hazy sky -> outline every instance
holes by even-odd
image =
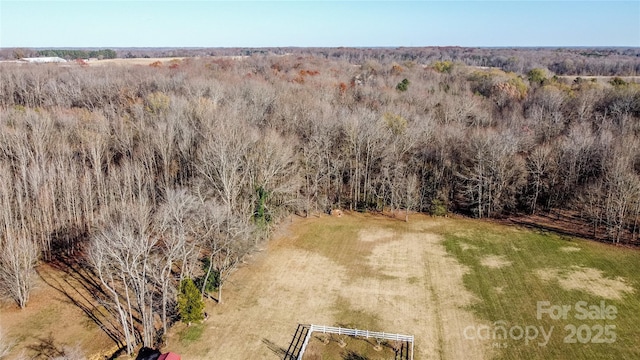
[[[14,1],[0,0],[0,47],[264,47],[287,46],[583,46],[640,46],[640,1],[426,1],[116,1]]]

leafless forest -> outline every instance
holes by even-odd
[[[119,335],[130,353],[137,344],[152,346],[175,320],[176,287],[180,279],[215,272],[221,281],[216,299],[222,301],[222,285],[230,272],[257,243],[268,237],[270,226],[292,213],[304,216],[337,208],[361,211],[419,211],[440,215],[451,212],[482,218],[531,215],[561,209],[578,218],[596,239],[619,244],[635,244],[640,230],[640,86],[628,78],[570,79],[554,76],[553,72],[571,75],[638,75],[640,67],[637,49],[596,56],[573,55],[565,62],[541,61],[545,52],[510,60],[507,52],[501,65],[495,56],[472,64],[449,55],[450,60],[410,58],[386,50],[365,50],[348,59],[299,48],[291,55],[258,55],[238,59],[210,57],[188,59],[165,66],[116,66],[100,67],[2,64],[0,70],[0,288],[21,307],[27,306],[38,262],[71,257],[95,273],[98,299],[120,323]]]

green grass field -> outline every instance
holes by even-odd
[[[526,342],[526,335],[519,340],[520,330],[516,328],[504,339],[491,335],[492,346],[498,349],[498,359],[640,359],[640,299],[637,292],[640,287],[640,251],[551,234],[509,227],[471,220],[454,220],[436,230],[445,238],[444,244],[448,252],[471,270],[464,276],[465,287],[470,290],[481,300],[470,307],[479,317],[492,323],[490,330],[494,329],[493,323],[499,321],[508,329],[519,326],[524,329],[528,326],[538,328],[538,337]],[[549,301],[548,305],[541,305],[541,309],[554,305],[567,305],[566,318],[552,319],[548,313],[541,312],[542,320],[537,317],[539,301]],[[585,320],[583,309],[593,305],[600,309],[602,300],[609,309],[615,306],[616,315],[593,309]],[[488,257],[499,258],[504,266],[488,267],[481,262]],[[540,326],[548,333],[549,342],[545,343]],[[625,284],[624,291],[615,291],[621,281]],[[533,338],[536,332],[530,327],[528,337]],[[539,276],[551,272],[551,277]],[[486,337],[488,333],[481,331],[481,336]],[[591,272],[591,277],[580,275]],[[566,279],[568,273],[574,276]]]

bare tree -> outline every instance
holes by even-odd
[[[535,214],[537,206],[540,196],[548,191],[549,184],[547,179],[550,173],[556,169],[553,169],[554,163],[550,147],[546,146],[540,146],[542,147],[537,147],[528,155],[526,163],[529,175],[529,179],[528,183],[531,189],[530,200],[530,210],[532,214]]]
[[[222,289],[225,282],[241,262],[250,249],[251,245],[249,241],[253,230],[252,226],[244,220],[237,217],[227,215],[220,227],[219,233],[215,235],[216,249],[215,253],[212,259],[213,266],[218,275],[218,302],[222,304]]]
[[[413,209],[419,201],[418,196],[418,179],[416,173],[409,173],[404,181],[405,191],[405,197],[404,201],[405,211],[405,222],[409,222],[409,214]]]
[[[156,273],[154,277],[159,284],[161,295],[161,316],[164,334],[168,329],[167,314],[170,304],[174,304],[176,287],[178,282],[174,277],[176,263],[182,263],[182,269],[193,268],[188,263],[195,263],[198,257],[194,250],[200,246],[201,238],[207,235],[202,233],[204,226],[202,218],[206,215],[198,198],[190,194],[185,189],[173,190],[166,190],[166,199],[156,214],[155,225],[157,233],[161,238],[158,251],[155,255],[155,264],[154,268]],[[180,275],[180,280],[185,272],[181,270]]]
[[[519,146],[517,138],[513,135],[507,136],[480,132],[470,139],[470,145],[468,152],[472,156],[462,168],[459,176],[463,181],[465,195],[469,204],[479,218],[499,216],[507,209],[515,206],[517,200],[516,195],[524,182],[524,165],[522,159],[518,156]]]
[[[613,159],[608,169],[606,176],[606,198],[604,204],[608,230],[608,234],[614,244],[619,244],[623,235],[627,218],[632,212],[635,207],[635,202],[640,201],[640,179],[637,174],[630,170],[629,158],[619,155]]]
[[[155,292],[151,260],[152,251],[158,240],[150,234],[150,207],[142,200],[138,203],[123,204],[122,210],[114,214],[92,240],[89,255],[90,260],[103,286],[111,296],[111,301],[118,313],[124,334],[128,352],[131,353],[137,342],[136,336],[134,317],[140,320],[142,330],[141,339],[144,346],[152,346],[155,335],[153,307]]]
[[[261,135],[260,139],[253,145],[251,150],[247,155],[247,166],[249,173],[249,183],[253,187],[255,202],[254,221],[265,224],[280,217],[280,212],[287,214],[295,206],[300,182],[297,157],[294,151],[295,143],[293,139],[286,139],[271,130]]]
[[[26,306],[29,300],[30,293],[34,286],[35,272],[35,267],[39,254],[39,250],[37,244],[30,240],[23,231],[16,231],[5,227],[4,234],[0,239],[0,247],[4,250],[0,254],[0,281],[5,289],[22,309]]]
[[[29,229],[26,217],[26,201],[21,190],[20,183],[11,188],[11,183],[3,182],[0,185],[0,207],[2,211],[0,222],[0,259],[0,283],[2,287],[20,307],[24,308],[27,304],[31,290],[34,286],[35,267],[39,256],[39,248],[29,235]],[[9,175],[9,170],[5,167],[0,167],[0,174]],[[6,179],[10,179],[8,175]]]
[[[232,121],[233,114],[227,114],[217,121],[211,121],[207,126],[200,152],[199,160],[196,169],[214,190],[217,196],[225,205],[229,214],[242,209],[238,203],[241,192],[246,185],[248,174],[246,163],[246,155],[255,138],[251,129],[239,123]]]

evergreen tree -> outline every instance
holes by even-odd
[[[182,321],[189,323],[196,321],[200,321],[204,319],[204,304],[200,292],[194,283],[191,278],[186,278],[181,282],[180,291],[178,298],[178,308]]]

